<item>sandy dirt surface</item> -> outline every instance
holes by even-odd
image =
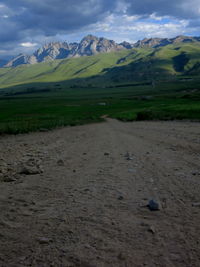
[[[60,129],[49,132],[43,132],[14,136],[0,136],[0,267],[37,266],[75,266],[92,267],[145,266],[150,267],[157,266],[200,267],[200,124],[193,122],[144,122],[124,123],[109,119],[104,123]],[[160,211],[150,211],[147,205],[152,198],[160,204]]]

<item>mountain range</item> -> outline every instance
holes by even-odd
[[[147,82],[180,79],[199,79],[200,75],[200,38],[194,37],[179,36],[172,39],[165,39],[157,38],[145,39],[134,44],[130,44],[126,42],[118,44],[113,41],[89,35],[84,38],[80,43],[69,44],[65,43],[50,43],[38,50],[30,56],[19,56],[6,64],[7,67],[0,68],[0,88],[4,88],[16,86],[34,87],[38,86],[42,88],[56,88],[70,86],[70,87],[107,86],[126,84],[131,84],[137,82]]]
[[[76,58],[84,56],[92,56],[101,53],[115,52],[123,50],[129,50],[135,48],[157,48],[166,46],[171,44],[192,43],[200,43],[200,37],[177,36],[177,37],[169,39],[170,38],[146,38],[137,42],[133,44],[125,41],[119,44],[112,40],[109,40],[105,38],[99,38],[95,36],[91,35],[87,35],[79,43],[55,42],[50,43],[45,45],[37,50],[31,55],[21,54],[15,57],[7,62],[0,60],[0,67],[16,67],[20,65],[32,65],[37,63],[53,61],[54,60],[59,59]]]

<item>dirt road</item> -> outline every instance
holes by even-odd
[[[37,266],[64,266],[103,267],[133,266],[189,267],[200,267],[200,124],[188,122],[144,122],[124,123],[110,119],[105,123],[59,129],[49,132],[32,133],[28,135],[8,136],[0,137],[0,209],[0,267]],[[146,204],[152,199],[158,201],[161,209],[157,211],[150,211]]]

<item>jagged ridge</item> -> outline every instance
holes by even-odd
[[[4,67],[15,67],[22,64],[33,64],[42,62],[46,62],[57,59],[62,59],[75,57],[88,56],[94,55],[100,53],[110,52],[117,51],[124,49],[131,49],[132,47],[131,45],[126,43],[118,44],[113,41],[114,40],[110,40],[103,38],[99,38],[92,35],[87,35],[89,36],[84,37],[80,43],[71,43],[69,44],[66,42],[61,43],[61,42],[50,43],[37,50],[34,54],[30,56],[23,54],[19,55],[7,63]]]
[[[200,37],[177,36],[177,37],[169,39],[170,38],[146,38],[137,42],[133,44],[127,42],[123,42],[118,44],[112,40],[109,40],[105,38],[99,38],[92,35],[88,35],[82,39],[80,43],[76,43],[58,42],[50,43],[45,45],[33,53],[33,55],[29,55],[21,54],[9,61],[4,67],[14,67],[25,64],[34,64],[42,62],[47,62],[52,61],[56,59],[62,59],[78,57],[95,55],[99,53],[104,53],[130,49],[135,48],[157,48],[166,46],[170,44],[189,43],[200,42]]]

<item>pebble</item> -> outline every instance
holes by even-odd
[[[4,176],[3,179],[4,182],[12,182],[16,181],[16,178],[13,176]]]
[[[122,252],[118,254],[118,259],[122,261],[126,260],[126,257],[125,256]]]
[[[156,211],[160,210],[160,204],[154,200],[152,200],[154,199],[150,200],[147,206],[148,206],[151,211]]]
[[[200,173],[196,172],[193,172],[192,175],[195,176],[199,175]]]
[[[133,156],[132,158],[131,153],[127,152],[125,155],[125,158],[128,160],[133,160]]]
[[[128,169],[128,172],[130,173],[134,173],[137,172],[133,169]]]
[[[150,226],[148,229],[148,232],[152,232],[150,233],[154,234],[156,233],[155,227],[154,226]]]
[[[192,203],[192,206],[195,207],[200,207],[200,202],[196,202],[198,203]]]
[[[33,175],[37,174],[42,173],[42,169],[41,171],[40,167],[34,166],[23,166],[20,171],[19,173],[22,174],[29,175]]]
[[[52,242],[52,240],[48,238],[44,237],[41,237],[36,240],[41,244],[50,244],[48,243]]]
[[[64,166],[64,161],[61,159],[60,158],[57,162],[57,165],[60,166]]]

